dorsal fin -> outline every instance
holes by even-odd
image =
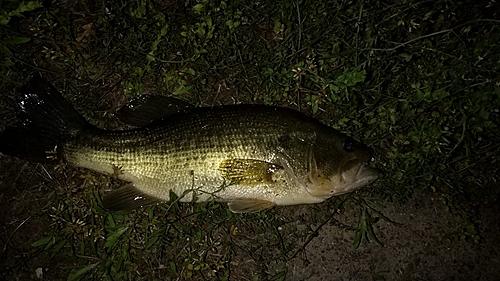
[[[186,102],[176,98],[150,95],[142,95],[132,100],[121,108],[116,114],[120,121],[126,124],[137,127],[143,127],[148,125],[154,121],[159,120],[178,113],[187,111],[195,107],[194,106]]]

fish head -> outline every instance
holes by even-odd
[[[326,199],[330,197],[347,193],[354,191],[373,182],[380,175],[377,169],[367,166],[373,155],[373,150],[361,143],[349,137],[339,133],[333,136],[328,135],[328,138],[324,140],[319,139],[312,149],[312,154],[309,158],[309,164],[308,175],[304,182],[307,190],[313,196]]]

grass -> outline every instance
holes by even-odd
[[[330,223],[351,232],[356,247],[366,239],[377,240],[373,224],[384,217],[381,205],[391,202],[403,205],[417,189],[432,193],[454,212],[460,213],[464,220],[455,233],[443,234],[443,239],[467,239],[477,243],[479,236],[470,215],[475,203],[499,200],[498,183],[500,84],[499,21],[494,19],[498,4],[477,4],[473,1],[423,1],[377,2],[277,1],[249,3],[242,1],[117,1],[110,3],[83,1],[57,1],[46,7],[35,1],[2,3],[0,23],[0,113],[5,116],[1,129],[15,120],[12,93],[34,72],[51,79],[77,109],[96,125],[112,130],[120,127],[112,113],[132,97],[143,94],[173,95],[200,106],[237,103],[262,103],[292,107],[315,117],[331,126],[363,140],[377,151],[374,164],[385,172],[377,182],[355,194],[317,206],[303,206],[300,210],[280,208],[256,214],[238,215],[230,213],[224,205],[212,203],[164,205],[127,213],[110,213],[100,207],[100,191],[122,185],[111,177],[60,165],[55,167],[29,164],[26,174],[33,178],[25,184],[47,193],[46,206],[35,217],[46,224],[23,245],[24,261],[47,258],[61,263],[57,277],[71,280],[100,279],[192,279],[284,280],[289,270],[285,267],[277,270],[269,265],[294,258],[319,231],[309,226]],[[8,253],[2,261],[2,276],[28,276],[23,265],[15,264],[16,253]],[[345,208],[360,208],[359,221],[345,224],[334,220],[334,215]],[[14,222],[2,230],[2,238],[17,235]],[[17,182],[15,178],[6,177],[1,183],[5,186]],[[252,259],[256,264],[241,266],[245,259]],[[13,173],[4,166],[3,173]]]

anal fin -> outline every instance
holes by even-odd
[[[104,208],[114,211],[123,210],[131,210],[146,206],[157,204],[164,201],[160,199],[146,194],[137,189],[133,184],[127,184],[127,185],[112,191],[103,196],[102,204]]]
[[[229,209],[233,212],[236,213],[248,213],[257,212],[274,207],[277,205],[273,202],[267,200],[257,199],[238,199],[228,202]]]

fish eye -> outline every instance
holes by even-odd
[[[352,152],[354,150],[355,146],[353,141],[351,140],[347,140],[343,143],[343,147],[346,152]]]

